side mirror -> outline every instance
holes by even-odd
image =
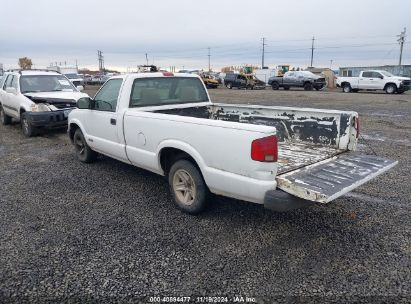
[[[93,100],[89,97],[81,97],[77,102],[77,107],[80,109],[91,109],[92,101]]]
[[[84,89],[85,88],[81,85],[80,85],[76,87],[79,91],[83,91]]]
[[[384,76],[380,75],[379,77],[380,79],[384,79]]]
[[[17,92],[16,88],[12,87],[7,87],[6,90],[7,93],[16,94],[17,94]]]

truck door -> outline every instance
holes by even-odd
[[[291,86],[295,85],[296,81],[296,73],[292,72],[289,72],[285,74],[283,78],[283,85],[287,86]]]
[[[384,90],[385,82],[384,77],[381,73],[377,72],[372,72],[372,77],[373,81],[372,84],[372,89]]]
[[[101,89],[97,93],[94,98],[91,109],[85,110],[85,111],[82,121],[84,125],[87,141],[90,147],[97,151],[111,156],[118,159],[127,159],[125,152],[124,145],[120,144],[118,133],[118,128],[123,127],[117,123],[118,115],[116,111],[120,90],[123,80],[122,78],[116,78],[107,81]]]
[[[361,76],[359,78],[359,88],[362,89],[375,89],[375,80],[373,77],[373,72],[369,71],[365,71],[367,72],[363,72]]]

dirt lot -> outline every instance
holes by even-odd
[[[361,120],[360,150],[399,160],[399,165],[387,173],[326,206],[316,206],[287,213],[275,213],[253,204],[217,197],[205,213],[196,217],[183,214],[173,207],[165,180],[159,176],[105,157],[90,165],[77,162],[65,131],[53,132],[29,139],[23,138],[18,124],[0,128],[0,300],[30,301],[71,299],[75,301],[94,300],[113,301],[121,299],[132,301],[145,296],[230,296],[247,296],[270,302],[267,297],[310,296],[301,301],[330,301],[338,297],[341,302],[359,300],[366,302],[411,302],[411,242],[410,169],[411,94],[391,95],[380,93],[358,93],[287,91],[254,91],[217,89],[209,91],[214,102],[221,102],[325,108],[359,111]],[[95,92],[95,88],[88,88],[88,93]]]

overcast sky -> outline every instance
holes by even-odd
[[[97,51],[102,49],[106,67],[124,71],[146,62],[145,53],[148,53],[148,61],[164,68],[175,65],[177,69],[188,68],[208,68],[208,46],[211,53],[211,65],[215,70],[227,65],[261,64],[261,38],[266,37],[266,65],[272,67],[279,64],[289,64],[302,67],[310,64],[311,38],[315,35],[314,66],[330,67],[332,59],[332,67],[391,64],[398,64],[399,48],[396,37],[406,26],[411,34],[411,0],[346,0],[342,1],[328,0],[270,0],[227,0],[223,1],[169,0],[118,0],[114,1],[60,0],[29,0],[11,1],[1,0],[0,61],[7,68],[16,67],[18,58],[24,56],[30,57],[37,68],[46,67],[51,62],[64,62],[68,65],[74,65],[77,59],[79,67],[98,68]],[[407,38],[404,48],[403,64],[411,64],[411,38]]]

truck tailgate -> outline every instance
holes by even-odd
[[[364,155],[354,152],[347,152],[323,161],[286,173],[277,176],[278,188],[295,196],[311,201],[323,203],[327,203],[356,188],[386,171],[396,165],[398,162],[380,157],[369,155]]]

